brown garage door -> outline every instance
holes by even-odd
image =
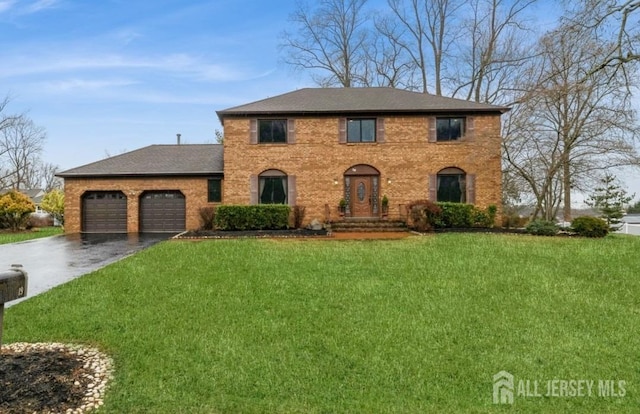
[[[142,194],[140,202],[140,232],[181,232],[185,230],[185,196],[179,191],[148,191]]]
[[[109,192],[103,191],[97,191],[95,192],[89,192],[84,195],[82,201],[82,228],[84,232],[99,233],[127,233],[127,200],[125,195],[119,191],[113,191]]]

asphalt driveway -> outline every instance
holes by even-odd
[[[10,244],[0,245],[0,271],[9,270],[13,264],[21,264],[28,275],[27,297],[19,300],[9,302],[4,306],[10,306],[24,300],[46,291],[56,286],[96,270],[172,236],[168,234],[85,234],[81,235],[63,235]]]

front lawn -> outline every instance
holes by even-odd
[[[635,412],[640,404],[640,237],[610,236],[604,239],[554,238],[509,235],[445,234],[388,241],[267,240],[168,241],[6,310],[4,341],[84,343],[101,348],[115,358],[115,376],[101,413],[342,412],[380,413],[395,412]],[[592,396],[525,397],[517,395],[518,380],[539,381],[538,394],[546,393],[547,380],[592,380],[596,387]],[[493,405],[493,375],[503,370],[516,376],[514,406]],[[598,381],[611,380],[618,395],[622,384],[624,396],[599,396]]]
[[[63,231],[61,227],[46,227],[42,228],[35,228],[31,230],[26,230],[18,232],[13,232],[5,230],[0,230],[0,244],[14,243],[38,238],[47,237],[55,235],[62,234]]]

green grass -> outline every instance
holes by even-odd
[[[63,231],[61,227],[43,227],[45,228],[40,228],[18,232],[0,231],[0,244],[14,243],[24,241],[45,237],[61,234]]]
[[[60,341],[96,345],[114,356],[116,371],[103,413],[350,412],[372,413],[457,412],[637,412],[640,402],[640,237],[612,236],[599,240],[475,234],[446,234],[390,241],[256,240],[222,240],[202,242],[165,242],[108,267],[8,309],[5,318],[5,341]],[[492,404],[492,376],[503,369],[517,378],[543,381],[555,379],[588,379],[626,382],[624,398],[607,397],[557,398],[516,396],[514,407]]]

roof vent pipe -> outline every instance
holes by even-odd
[[[181,145],[181,135],[179,132],[177,135],[176,133],[177,139],[177,145]]]

